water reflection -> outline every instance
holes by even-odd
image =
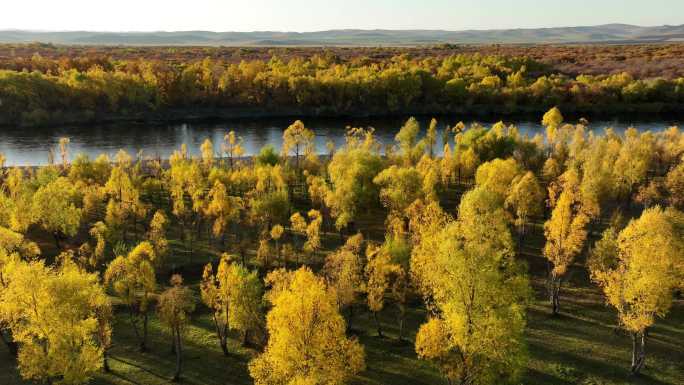
[[[85,153],[93,158],[103,153],[113,156],[120,148],[133,155],[142,150],[145,156],[166,158],[184,142],[192,155],[198,155],[200,144],[207,138],[211,138],[218,153],[224,136],[229,130],[235,130],[237,134],[243,138],[246,155],[254,155],[265,145],[270,144],[279,149],[282,143],[282,132],[293,121],[289,119],[258,119],[227,121],[216,123],[191,123],[160,125],[121,124],[113,125],[98,125],[86,127],[18,128],[8,127],[0,128],[0,152],[6,156],[6,165],[39,165],[47,163],[49,148],[56,148],[60,137],[69,137],[71,140],[69,149],[71,158],[80,153]],[[365,127],[374,127],[379,141],[384,144],[392,142],[398,129],[404,122],[405,118],[370,119],[308,119],[303,122],[316,132],[316,148],[319,153],[326,153],[326,142],[332,140],[338,147],[344,143],[344,135],[348,126]],[[661,120],[645,121],[615,120],[590,122],[590,129],[599,130],[610,126],[621,132],[628,127],[634,126],[641,130],[659,131],[681,122]],[[505,121],[506,124],[516,124],[521,133],[533,135],[542,130],[539,122],[524,120]],[[455,124],[458,119],[442,119],[438,127],[442,130],[446,124]],[[428,119],[420,119],[423,128],[427,127]],[[441,135],[439,135],[437,149],[442,149]],[[494,123],[480,120],[482,124],[490,125]],[[468,125],[475,121],[474,120],[464,122]]]

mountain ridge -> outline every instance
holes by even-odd
[[[684,25],[641,26],[616,23],[592,26],[499,29],[479,30],[474,29],[455,31],[439,29],[412,29],[402,30],[380,29],[338,29],[308,32],[268,31],[236,32],[232,31],[220,32],[195,30],[177,31],[136,32],[58,31],[0,30],[0,43],[48,43],[64,45],[96,45],[167,46],[174,45],[197,46],[417,46],[441,44],[539,44],[604,43],[660,43],[684,41]]]

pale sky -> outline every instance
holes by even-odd
[[[623,23],[641,25],[684,24],[684,0],[678,0],[401,0],[285,0],[76,0],[0,0],[0,29],[120,31],[170,31],[177,30],[246,31],[264,30],[277,31],[313,31],[348,28],[361,29],[441,29],[447,30],[525,28],[591,25],[611,23]]]

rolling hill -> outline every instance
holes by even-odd
[[[524,29],[478,30],[449,31],[441,30],[356,30],[352,29],[311,32],[282,32],[266,31],[244,32],[181,31],[171,32],[112,32],[0,30],[0,43],[24,43],[35,42],[74,45],[177,45],[200,46],[407,46],[430,45],[446,43],[459,44],[534,44],[553,43],[557,44],[578,43],[651,43],[684,41],[684,25],[646,27],[623,24],[605,24],[607,25],[570,27]]]

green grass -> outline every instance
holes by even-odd
[[[604,306],[596,289],[584,287],[574,287],[567,290],[563,297],[561,317],[551,317],[545,301],[541,298],[533,303],[528,312],[527,338],[530,355],[527,372],[522,380],[523,384],[606,384],[667,384],[678,385],[684,382],[684,303],[678,301],[666,319],[658,321],[649,334],[647,366],[640,377],[629,377],[630,338],[618,330],[614,313]],[[418,327],[424,318],[424,311],[416,307],[412,308],[407,319],[409,343],[397,343],[397,312],[391,304],[380,314],[385,338],[378,338],[370,314],[358,311],[354,319],[354,332],[366,349],[367,369],[353,380],[353,384],[445,384],[437,370],[427,362],[417,359],[412,342]],[[119,313],[116,319],[113,349],[110,350],[112,374],[99,373],[91,383],[96,385],[130,384],[153,385],[168,384],[174,369],[175,361],[167,331],[153,317],[150,323],[149,348],[148,353],[140,353],[127,317]],[[196,385],[252,384],[247,367],[249,360],[258,352],[241,347],[236,335],[230,341],[231,356],[224,357],[215,338],[210,316],[205,312],[196,315],[186,334],[182,383]],[[8,385],[26,384],[20,378],[4,346],[0,350],[0,384]]]

